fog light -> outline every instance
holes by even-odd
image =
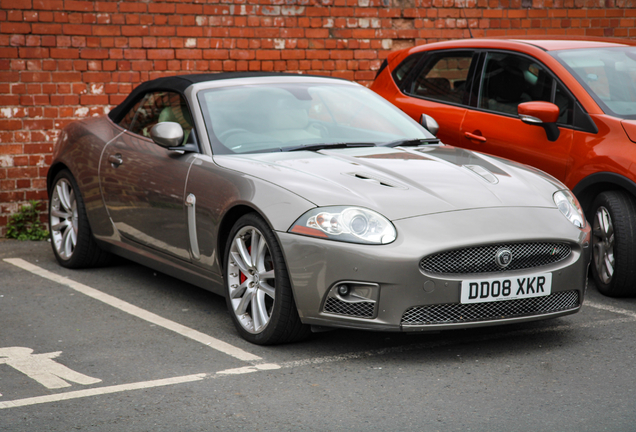
[[[341,296],[345,296],[349,294],[349,286],[344,284],[338,286],[338,292]]]

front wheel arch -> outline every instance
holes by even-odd
[[[251,213],[255,213],[262,217],[262,215],[253,208],[247,205],[240,204],[233,207],[224,214],[218,229],[217,246],[220,270],[224,270],[225,266],[224,259],[227,243],[231,230],[239,219],[245,215]]]
[[[589,222],[594,217],[592,205],[597,196],[601,193],[607,191],[623,191],[631,195],[636,199],[636,183],[623,175],[611,172],[600,172],[589,175],[579,182],[571,189],[579,201]]]

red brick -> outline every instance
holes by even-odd
[[[104,59],[109,58],[109,53],[107,49],[93,49],[85,48],[80,50],[80,58],[85,59]]]
[[[170,60],[175,58],[175,50],[171,49],[154,49],[148,51],[148,59],[153,60],[153,59],[164,60]]]
[[[0,130],[6,131],[13,130],[17,130],[22,129],[22,122],[21,120],[9,119],[10,120],[4,119],[0,119]]]
[[[0,48],[0,57],[5,58],[14,58],[18,56],[18,48]]]
[[[121,34],[124,36],[146,36],[150,35],[148,26],[121,26]]]
[[[17,33],[22,34],[27,34],[31,32],[31,24],[25,23],[8,22],[0,23],[0,33],[9,33],[13,34]]]
[[[47,34],[56,35],[62,32],[62,24],[53,24],[33,23],[32,26],[32,32],[36,34]]]
[[[67,35],[82,35],[87,36],[92,34],[92,26],[85,24],[64,24],[62,27],[63,33]]]
[[[92,35],[97,36],[121,36],[121,30],[119,26],[107,25],[92,25]]]
[[[23,146],[22,145],[14,144],[5,144],[3,143],[0,147],[0,155],[15,155],[22,154],[23,150]],[[1,141],[4,142],[4,140]]]

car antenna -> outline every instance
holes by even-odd
[[[466,18],[467,24],[467,28],[469,32],[470,36],[470,38],[473,38],[472,32],[470,28],[470,25],[467,18],[465,13],[465,9],[464,8],[460,9],[462,10],[465,20]]]

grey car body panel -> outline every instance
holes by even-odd
[[[260,214],[274,231],[286,231],[299,216],[315,206],[315,205],[303,198],[284,189],[277,185],[252,176],[245,171],[230,170],[216,164],[214,159],[204,156],[199,156],[192,166],[185,194],[193,194],[197,197],[196,220],[198,242],[201,256],[197,264],[219,273],[223,258],[217,254],[218,240],[220,224],[226,214],[235,206],[245,206]]]
[[[399,329],[401,316],[407,308],[418,305],[459,303],[461,280],[489,278],[486,274],[458,276],[427,275],[419,267],[420,260],[426,256],[448,250],[479,245],[531,241],[556,241],[569,243],[573,253],[565,260],[555,265],[525,270],[497,273],[497,277],[503,274],[514,277],[543,272],[552,272],[552,292],[572,290],[579,290],[583,300],[586,275],[584,270],[589,262],[590,247],[581,247],[590,231],[580,231],[562,217],[557,209],[535,208],[509,208],[504,212],[499,209],[476,209],[417,217],[397,221],[398,238],[393,244],[372,246],[300,237],[293,234],[280,234],[281,242],[287,257],[288,268],[293,284],[296,303],[304,322],[326,326],[331,322],[341,326],[357,328]],[[379,284],[380,288],[378,314],[374,319],[345,317],[322,312],[316,305],[322,305],[329,289],[343,281],[356,281]],[[426,292],[423,285],[428,281],[436,283],[433,292]],[[520,231],[519,225],[528,229]]]
[[[419,262],[426,255],[460,247],[518,241],[555,241],[568,243],[573,249],[569,259],[540,270],[552,272],[553,290],[578,290],[582,302],[589,255],[589,227],[578,229],[558,212],[551,195],[564,186],[552,178],[531,168],[493,157],[441,145],[412,148],[367,148],[214,156],[196,95],[197,91],[214,87],[287,81],[291,78],[270,77],[237,79],[195,84],[186,89],[201,152],[181,154],[162,149],[144,137],[132,137],[149,152],[161,149],[162,173],[156,165],[148,168],[143,180],[137,168],[130,174],[137,189],[116,186],[127,160],[118,169],[109,165],[108,155],[131,136],[107,117],[82,120],[66,127],[56,145],[51,174],[63,163],[78,181],[94,237],[103,248],[224,296],[220,234],[222,221],[238,205],[260,214],[278,237],[288,266],[293,292],[302,321],[308,324],[384,330],[402,330],[399,319],[407,306],[458,302],[461,279],[433,277],[420,271]],[[373,209],[392,220],[398,232],[396,241],[387,245],[363,245],[309,237],[287,232],[298,218],[313,207],[330,205],[355,205]],[[378,312],[372,319],[339,316],[321,312],[328,290],[339,281],[365,282],[379,285]],[[118,190],[139,195],[125,209],[137,230],[149,236],[121,235],[121,221],[111,219],[111,214],[125,211],[114,201],[103,201],[117,196]],[[195,195],[195,229],[190,231],[185,197]],[[532,316],[491,322],[486,321],[465,325],[485,325],[540,319]],[[149,180],[157,194],[172,190],[168,198],[150,202],[146,195],[151,192]],[[303,82],[323,81],[328,78],[298,77]],[[423,283],[435,282],[433,292],[423,291]],[[519,275],[537,273],[537,269],[513,272]],[[149,230],[148,213],[158,228]],[[181,167],[175,170],[167,161],[179,162]],[[194,231],[198,254],[192,252]],[[342,85],[358,85],[339,80]],[[546,317],[575,312],[571,310]]]
[[[103,150],[106,144],[123,133],[123,129],[113,123],[107,116],[74,122],[65,127],[59,137],[53,153],[53,161],[48,174],[47,182],[49,189],[52,185],[53,177],[61,166],[67,167],[73,175],[80,189],[93,234],[97,238],[114,236],[115,232],[103,202],[100,189],[98,172]]]
[[[443,146],[428,146],[413,150],[409,149],[374,147],[352,149],[324,150],[317,152],[285,152],[245,155],[219,156],[215,158],[219,165],[241,171],[249,172],[252,176],[273,182],[304,197],[320,206],[337,205],[356,205],[376,210],[391,220],[436,213],[474,208],[499,207],[556,207],[551,196],[556,189],[552,183],[538,181],[537,176],[524,168],[458,148]],[[465,166],[479,164],[496,176],[500,182],[495,185]]]

